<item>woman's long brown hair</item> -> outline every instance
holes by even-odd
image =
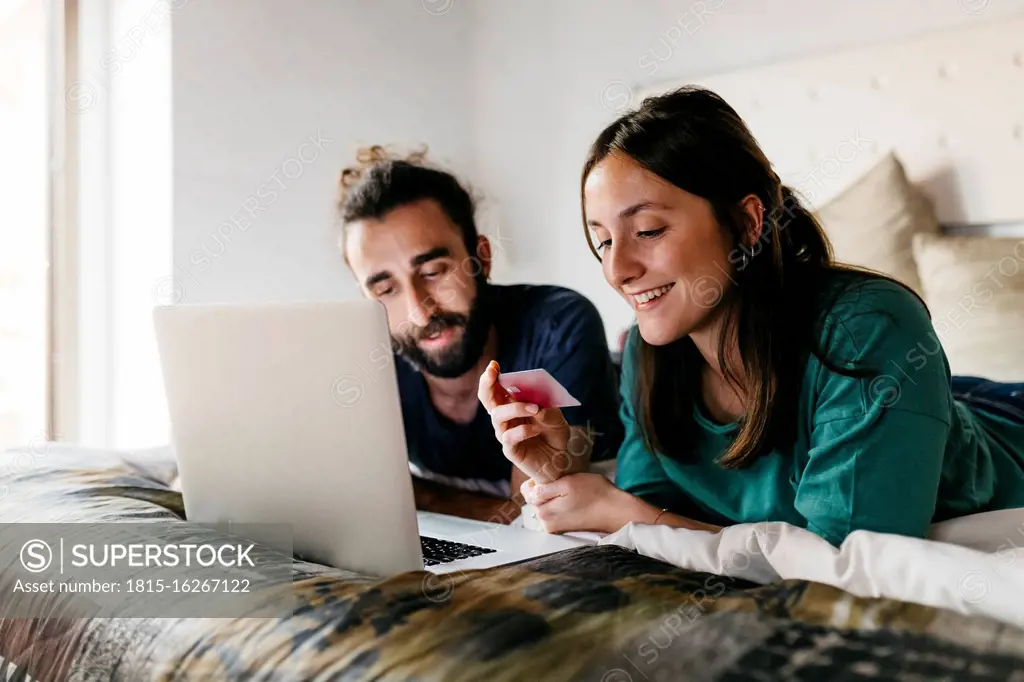
[[[755,458],[796,439],[799,392],[808,360],[814,355],[831,371],[850,376],[865,376],[867,371],[854,363],[837,363],[825,357],[817,341],[824,315],[842,289],[830,284],[840,272],[849,274],[850,287],[882,275],[835,263],[829,241],[819,223],[788,187],[784,186],[740,116],[720,96],[702,88],[689,87],[644,100],[639,109],[622,116],[606,128],[593,143],[582,172],[581,192],[592,169],[611,153],[626,155],[654,174],[680,188],[708,201],[720,226],[727,231],[733,248],[730,256],[732,284],[721,303],[727,312],[719,347],[719,372],[745,397],[746,411],[734,440],[718,462],[727,469],[751,465]],[[688,336],[664,346],[652,346],[639,338],[634,407],[647,449],[685,461],[692,456],[696,424],[693,418],[694,401],[700,394],[703,359]],[[765,207],[762,234],[750,244],[751,223],[740,202],[753,193]],[[729,345],[738,343],[744,380],[727,364]],[[583,227],[592,252],[600,260],[588,226],[583,203]]]

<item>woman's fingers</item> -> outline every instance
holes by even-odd
[[[540,507],[557,498],[563,496],[563,493],[554,482],[549,484],[538,484],[533,487],[530,494],[530,503],[536,507]]]
[[[567,424],[563,412],[558,408],[546,408],[539,409],[535,417],[536,422],[548,427],[556,427],[563,424]]]
[[[522,483],[520,487],[520,492],[528,503],[532,504],[532,498],[533,490],[537,484],[531,477]]]
[[[535,424],[529,423],[511,427],[504,431],[500,438],[503,445],[509,448],[513,448],[520,443],[541,433],[541,428]]]
[[[497,379],[500,372],[500,367],[496,361],[491,361],[481,375],[478,386],[478,398],[484,406],[488,413],[492,413],[495,408],[500,404],[496,388],[498,388]]]
[[[539,406],[530,403],[513,402],[496,406],[491,412],[492,424],[496,430],[500,428],[508,422],[514,419],[529,419],[539,413]]]
[[[549,483],[540,484],[531,478],[526,480],[520,487],[520,491],[527,503],[537,507],[565,494],[564,485],[557,481]]]

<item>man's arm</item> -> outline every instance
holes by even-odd
[[[521,484],[529,478],[516,467],[512,467],[511,484],[512,496],[508,498],[495,497],[487,494],[467,491],[426,479],[412,477],[416,504],[418,510],[450,515],[494,523],[509,524],[521,514],[521,506],[525,503],[519,490]]]

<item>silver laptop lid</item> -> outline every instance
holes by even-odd
[[[332,566],[383,575],[422,568],[422,562],[396,375],[384,308],[372,300],[293,304],[186,305],[153,310],[187,518],[196,522],[292,523],[295,553]]]

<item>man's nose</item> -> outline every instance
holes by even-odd
[[[436,310],[437,303],[433,296],[420,287],[413,286],[408,288],[408,302],[409,318],[411,322],[419,327],[423,327],[427,325]]]

